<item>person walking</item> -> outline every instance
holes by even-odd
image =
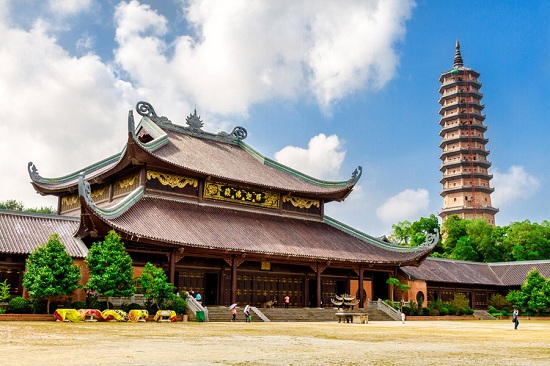
[[[514,309],[513,311],[512,320],[514,324],[514,329],[516,330],[518,329],[519,321],[518,317],[519,313],[518,309]]]
[[[235,322],[236,320],[237,313],[236,306],[231,310],[232,312],[232,322]]]
[[[251,321],[250,306],[248,305],[246,305],[244,309],[245,318],[245,322],[250,323]]]
[[[401,318],[403,325],[405,322],[406,316],[404,312],[401,312]]]
[[[285,309],[288,309],[289,307],[290,297],[288,295],[288,294],[284,297]]]

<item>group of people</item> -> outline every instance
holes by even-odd
[[[199,292],[195,294],[194,290],[191,290],[189,293],[189,295],[193,297],[197,301],[200,303],[202,301],[202,297]]]
[[[244,309],[243,311],[245,316],[245,322],[251,322],[252,317],[251,314],[251,310],[250,305],[247,304]],[[237,312],[237,308],[236,304],[233,304],[230,308],[232,316],[232,322],[236,322]],[[287,294],[284,298],[284,300],[285,308],[288,309],[290,304],[290,298]],[[277,298],[273,296],[272,305],[272,306],[277,307]]]

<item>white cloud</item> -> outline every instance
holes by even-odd
[[[321,133],[310,140],[307,149],[292,146],[288,146],[275,153],[275,160],[292,168],[317,178],[333,180],[338,176],[338,172],[345,157],[345,151],[342,150],[342,145],[337,135],[327,136]]]
[[[92,0],[49,0],[49,4],[50,10],[54,13],[58,15],[72,15],[88,10],[90,7]]]
[[[407,189],[391,197],[376,210],[377,216],[384,222],[393,224],[405,220],[416,221],[422,213],[428,209],[430,201],[428,191],[425,189]]]
[[[172,44],[166,44],[162,36],[166,33],[167,20],[146,5],[141,5],[136,0],[118,5],[116,13],[118,47],[115,53],[117,63],[141,86],[155,91],[162,87],[171,101],[185,97],[195,101],[204,109],[220,114],[246,113],[251,104],[274,98],[293,99],[303,95],[313,95],[324,110],[330,108],[330,104],[359,89],[380,88],[394,76],[399,60],[392,46],[405,34],[404,22],[410,17],[414,3],[409,0],[370,1],[352,0],[344,2],[324,1],[299,1],[256,2],[252,7],[248,1],[192,0],[188,2],[185,14],[196,34],[179,36]]]
[[[72,57],[56,43],[55,39],[48,36],[48,24],[38,20],[30,31],[11,29],[0,24],[0,89],[3,116],[0,132],[3,140],[0,146],[0,171],[10,172],[9,178],[1,180],[0,200],[15,198],[22,201],[27,206],[39,206],[44,204],[28,182],[27,163],[32,160],[39,169],[39,173],[45,177],[55,177],[67,174],[121,150],[125,142],[126,121],[127,111],[132,108],[137,98],[136,93],[129,84],[117,79],[110,67],[102,63],[97,55],[89,55],[79,58]]]
[[[496,189],[491,195],[493,206],[498,207],[505,206],[519,199],[526,198],[534,194],[540,186],[539,180],[534,176],[526,172],[522,166],[511,166],[507,172],[501,173],[496,169],[493,170],[493,175],[492,186]]]

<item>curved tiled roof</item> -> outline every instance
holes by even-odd
[[[375,264],[416,264],[429,254],[431,248],[416,249],[396,247],[365,235],[363,238],[348,232],[331,223],[321,221],[287,217],[199,204],[152,196],[144,196],[118,215],[109,216],[104,209],[100,212],[93,206],[88,206],[97,216],[114,229],[137,238],[145,238],[156,241],[189,247],[237,252],[242,252],[307,259],[330,260]]]
[[[460,261],[454,260],[435,258],[427,258],[420,266],[416,267],[405,266],[399,269],[410,279],[425,280],[431,282],[456,283],[467,284],[490,285],[502,285],[501,281],[486,263]]]
[[[326,182],[314,179],[266,158],[256,152],[247,145],[241,142],[234,144],[205,139],[177,132],[167,131],[169,142],[151,154],[162,160],[184,169],[192,171],[205,176],[239,182],[243,184],[258,186],[274,189],[305,194],[339,194],[345,197],[356,183],[355,181],[333,182]]]
[[[545,278],[550,278],[550,260],[532,261],[491,263],[471,262],[437,258],[427,258],[420,266],[416,267],[407,266],[399,268],[405,275],[412,279],[423,280],[431,282],[438,282],[462,284],[473,284],[503,286],[520,286],[524,283],[528,273],[533,269],[537,269]]]
[[[324,198],[328,200],[343,200],[351,191],[361,175],[361,168],[355,171],[348,181],[334,182],[320,180],[306,175],[263,156],[237,138],[233,139],[231,134],[223,133],[216,135],[196,129],[175,125],[165,118],[144,116],[136,128],[131,110],[128,117],[129,139],[127,144],[121,152],[78,171],[59,178],[45,178],[40,176],[34,164],[29,163],[29,174],[36,189],[44,194],[68,189],[77,185],[79,174],[83,172],[88,180],[101,176],[108,175],[110,170],[120,168],[124,162],[134,161],[136,150],[129,145],[138,146],[146,154],[162,162],[173,166],[178,170],[183,170],[214,179],[236,182],[240,184]],[[140,141],[136,135],[142,128],[149,133],[152,140],[145,143]],[[241,133],[246,135],[246,131],[239,127]]]
[[[67,253],[74,258],[82,258],[86,257],[88,250],[82,241],[74,235],[79,226],[79,218],[68,217],[64,216],[27,213],[16,211],[10,211],[0,210],[0,253],[7,254],[18,254],[25,255],[29,254],[40,245],[47,242],[50,235],[56,232],[60,237],[62,242],[65,246]]]

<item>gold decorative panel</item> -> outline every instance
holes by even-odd
[[[198,187],[198,180],[194,178],[190,178],[178,175],[155,171],[147,170],[147,180],[157,179],[162,185],[169,186],[172,188],[178,187],[179,188],[184,188],[185,186],[190,185],[194,187]]]
[[[129,192],[133,190],[138,187],[139,183],[139,173],[135,173],[137,174],[127,176],[122,178],[118,180],[114,183],[113,192],[114,196]]]
[[[319,200],[304,198],[292,196],[285,196],[287,195],[283,196],[283,202],[289,202],[295,207],[304,209],[308,209],[312,207],[313,206],[319,208],[320,208],[320,202]]]
[[[222,183],[212,182],[205,182],[203,197],[218,200],[228,201],[236,203],[261,206],[264,207],[278,209],[280,201],[280,195],[277,193],[266,191],[257,191],[243,188]]]
[[[73,194],[75,195],[65,196],[61,198],[61,211],[63,212],[75,209],[79,207],[80,206],[78,194]]]
[[[109,187],[106,185],[105,185],[92,189],[91,196],[91,197],[95,202],[110,198],[109,197]]]

